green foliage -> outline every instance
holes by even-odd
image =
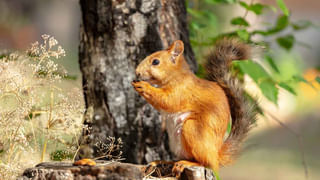
[[[314,25],[309,21],[303,20],[293,23],[292,21],[291,25],[293,29],[298,31],[299,30],[303,30],[312,26]]]
[[[276,22],[275,26],[270,28],[266,30],[256,30],[251,33],[254,34],[259,34],[264,36],[268,36],[273,35],[280,32],[286,28],[287,28],[289,24],[289,20],[288,16],[287,16],[282,15],[278,17]]]
[[[277,99],[278,91],[276,84],[269,74],[265,71],[263,67],[257,63],[250,60],[246,60],[242,61],[235,61],[233,62],[234,66],[238,67],[243,74],[248,74],[257,84],[260,88],[265,97],[266,97],[271,101],[275,103],[277,103]]]
[[[200,78],[205,78],[205,74],[206,76],[205,70],[202,64],[199,64],[198,71],[197,70],[196,75]]]
[[[229,134],[231,131],[232,125],[232,121],[230,120],[227,127],[227,133]]]
[[[277,0],[277,4],[285,16],[289,16],[289,11],[285,4],[283,0]]]
[[[285,52],[290,52],[296,44],[301,45],[302,43],[296,41],[294,34],[295,31],[299,31],[316,26],[309,21],[304,20],[292,22],[290,18],[290,13],[286,5],[283,0],[276,0],[277,7],[261,3],[247,3],[243,1],[229,0],[207,0],[203,1],[193,0],[188,0],[188,6],[190,33],[190,40],[198,58],[204,58],[198,54],[202,54],[213,45],[215,41],[225,36],[232,37],[237,37],[245,42],[261,46],[265,48],[262,61],[258,63],[251,60],[237,61],[233,62],[233,68],[243,80],[243,75],[248,75],[257,85],[260,89],[263,95],[269,100],[277,105],[279,88],[284,89],[293,95],[297,95],[295,83],[303,82],[312,85],[307,81],[297,72],[288,79],[283,77],[288,77],[287,73],[280,69],[276,62],[281,61],[281,57],[277,56],[277,52],[282,49]],[[219,28],[220,22],[217,14],[214,14],[221,4],[230,4],[245,9],[245,14],[236,15],[229,20],[233,30],[227,32],[219,32]],[[274,23],[268,23],[258,29],[253,27],[246,19],[247,13],[252,13],[257,16],[263,16],[267,10],[270,13],[278,13]],[[199,71],[197,75],[204,78],[204,71],[200,61]],[[275,49],[271,49],[271,44],[276,44],[280,48]],[[320,83],[320,77],[317,77],[315,80]],[[228,13],[229,11],[224,11]]]
[[[277,73],[281,73],[280,72],[272,57],[268,55],[265,55],[265,59],[273,70]]]
[[[280,82],[278,85],[286,90],[291,93],[295,95],[297,95],[297,94],[293,88],[291,86],[284,82]]]
[[[250,35],[246,29],[240,29],[238,30],[237,31],[237,35],[240,36],[238,37],[244,41],[248,41],[250,37]]]
[[[299,75],[294,75],[293,77],[292,75],[292,80],[296,81],[297,82],[303,82],[308,84],[309,82],[301,76]]]
[[[242,61],[235,61],[232,63],[236,66],[238,66],[241,71],[242,72],[249,75],[253,80],[257,83],[263,79],[270,79],[270,78],[269,74],[265,71],[263,67],[257,63],[250,60],[246,60]]]
[[[236,25],[244,26],[248,27],[249,25],[249,24],[244,18],[240,17],[235,17],[237,18],[233,18],[231,21],[231,24]]]
[[[262,14],[263,9],[268,6],[259,3],[251,4],[247,4],[246,2],[240,1],[239,4],[246,9],[246,10],[251,11],[258,15]]]
[[[315,80],[320,84],[320,77],[318,75]]]
[[[269,80],[264,80],[266,81],[263,81],[259,83],[258,84],[263,94],[271,101],[276,104],[278,99],[278,89],[273,81]]]
[[[73,154],[75,153],[71,152],[67,151],[68,150],[57,150],[51,153],[50,154],[50,159],[54,161],[72,160],[73,158]]]
[[[291,50],[295,42],[295,39],[293,35],[291,34],[283,36],[277,38],[277,42],[279,45],[280,46],[285,49],[287,50]]]

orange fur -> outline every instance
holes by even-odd
[[[181,135],[181,139],[184,149],[191,158],[187,160],[194,160],[204,166],[209,167],[215,170],[219,170],[219,151],[222,146],[224,137],[230,117],[230,112],[227,98],[223,90],[217,83],[198,78],[190,70],[183,56],[183,45],[182,41],[175,41],[169,49],[157,52],[145,58],[137,68],[135,73],[144,81],[135,81],[132,83],[137,92],[159,111],[169,113],[192,112],[183,123]],[[156,65],[152,65],[152,61],[156,59],[160,60],[160,64]],[[160,87],[154,87],[150,84],[155,84]],[[189,164],[184,162],[182,163]]]
[[[73,165],[78,166],[86,166],[84,165],[89,166],[95,166],[96,164],[96,162],[94,160],[90,159],[82,159],[80,160],[79,160],[73,163]]]

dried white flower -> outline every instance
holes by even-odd
[[[58,44],[58,42],[54,37],[50,37],[49,42],[49,49],[50,49],[54,46]]]
[[[41,36],[44,41],[46,41],[50,36],[51,35],[44,34]]]
[[[81,122],[84,109],[84,105],[81,91],[79,89],[64,91],[59,87],[59,83],[64,80],[61,78],[66,75],[66,71],[53,60],[65,56],[65,51],[61,46],[57,46],[58,41],[49,35],[42,35],[43,43],[36,42],[32,44],[30,49],[25,54],[17,53],[12,53],[7,57],[0,59],[0,149],[7,153],[0,155],[0,174],[5,176],[0,178],[9,179],[21,173],[21,170],[34,165],[40,161],[39,157],[31,159],[29,154],[37,154],[40,156],[43,147],[43,142],[39,142],[39,138],[44,139],[49,143],[60,144],[74,152],[78,149],[77,141],[68,139],[64,139],[65,137],[76,136],[81,132],[82,126]],[[47,116],[50,112],[51,116]]]
[[[61,56],[65,56],[65,50],[60,46],[58,46],[57,53]]]

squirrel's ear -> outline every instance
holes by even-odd
[[[169,51],[171,55],[170,60],[174,63],[176,63],[178,57],[183,53],[184,49],[184,44],[181,40],[178,40],[174,41],[168,49],[168,51]]]

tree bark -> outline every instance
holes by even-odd
[[[85,115],[84,124],[88,127],[84,132],[80,141],[82,145],[78,154],[79,158],[100,156],[99,148],[95,145],[100,142],[107,143],[107,137],[112,136],[123,140],[123,157],[127,162],[138,163],[146,163],[155,160],[168,160],[173,158],[168,150],[167,136],[161,128],[159,114],[138,95],[131,86],[131,81],[135,79],[135,67],[148,55],[154,52],[168,47],[173,40],[181,39],[185,44],[185,56],[193,72],[198,68],[188,38],[186,7],[184,0],[79,0],[82,12],[82,22],[80,31],[79,61],[82,74],[85,102],[87,110]]]

